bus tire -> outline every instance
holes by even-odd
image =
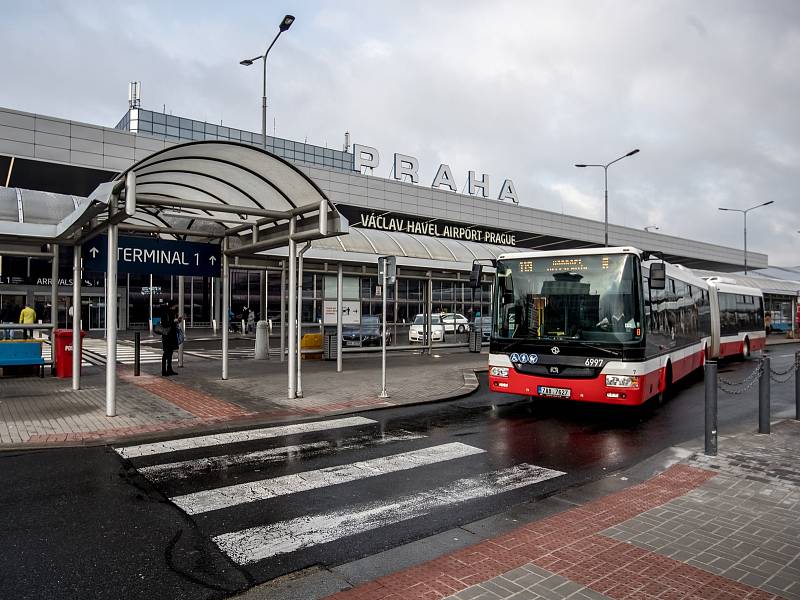
[[[745,337],[743,343],[742,356],[743,360],[748,360],[751,358],[751,354],[749,338]]]
[[[672,369],[671,362],[667,362],[665,369],[664,384],[662,391],[659,392],[656,397],[658,405],[663,405],[668,401],[671,395],[673,383],[672,380]]]

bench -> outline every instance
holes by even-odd
[[[40,366],[40,377],[44,376],[44,368],[45,362],[42,356],[42,342],[37,340],[8,340],[4,341],[0,341],[0,367],[29,366]]]

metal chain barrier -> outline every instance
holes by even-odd
[[[740,395],[745,393],[755,386],[763,373],[763,365],[760,361],[755,369],[741,381],[734,381],[728,380],[718,375],[717,378],[717,385],[720,390],[730,395]]]
[[[780,371],[770,368],[770,378],[773,382],[780,383],[786,383],[793,379],[795,372],[800,369],[800,354],[795,354],[795,359],[793,364],[788,367],[785,371]],[[780,379],[780,377],[785,377],[784,379]]]

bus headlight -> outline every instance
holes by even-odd
[[[611,387],[631,388],[635,389],[639,388],[639,376],[611,375],[606,375],[605,378],[606,386]]]
[[[490,372],[491,375],[497,377],[508,377],[508,368],[504,367],[491,367]]]

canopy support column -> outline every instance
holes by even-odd
[[[432,301],[433,291],[432,273],[428,272],[427,288],[426,309],[427,314],[425,318],[427,326],[427,351],[429,356],[432,355],[432,340],[433,336],[432,331],[432,315],[433,305]]]
[[[59,247],[56,243],[52,248],[53,253],[51,275],[51,308],[50,321],[54,329],[58,326],[58,288],[59,266]],[[51,331],[51,342],[53,341]]]
[[[182,275],[178,277],[178,313],[180,321],[180,326],[183,332],[185,339],[186,333],[185,304],[184,298],[185,292],[185,277]],[[178,351],[178,366],[182,368],[184,365],[184,361],[183,344],[179,344]]]
[[[342,264],[339,262],[337,272],[337,316],[336,327],[337,347],[336,351],[337,359],[337,372],[342,372],[343,366],[342,350],[343,346],[342,338],[343,330],[343,326],[342,322],[343,316],[343,271]]]
[[[81,246],[77,245],[73,247],[73,288],[72,309],[73,313],[72,318],[72,344],[73,348],[72,359],[72,390],[80,390],[81,364],[81,340],[80,336],[81,330],[81,281],[82,277],[81,268]],[[55,354],[55,345],[53,344],[52,350]]]
[[[297,342],[296,354],[297,366],[296,397],[303,398],[302,383],[302,316],[303,284],[303,255],[310,247],[310,243],[306,242],[303,247],[298,253],[297,301]]]
[[[229,329],[230,325],[229,320],[229,304],[230,292],[229,265],[229,257],[226,251],[228,248],[228,237],[223,238],[222,267],[221,277],[222,285],[222,305],[221,309],[222,325],[222,380],[228,380],[228,353]]]
[[[106,318],[106,338],[107,342],[106,363],[106,415],[110,417],[116,416],[116,369],[117,347],[117,270],[118,262],[117,253],[118,225],[109,225],[108,230],[108,249],[107,253],[108,259],[107,277]]]
[[[280,362],[284,362],[285,358],[285,344],[286,320],[286,270],[285,263],[281,260],[281,291],[280,314]]]
[[[288,340],[288,399],[296,399],[296,357],[295,353],[296,338],[297,334],[295,328],[297,327],[296,302],[296,242],[294,239],[296,224],[296,217],[292,217],[289,222],[289,236],[288,279],[289,294],[288,305],[288,323],[289,327]]]

